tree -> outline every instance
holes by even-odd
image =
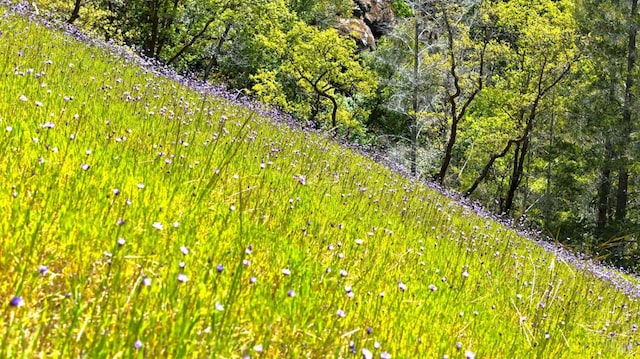
[[[491,17],[495,19],[495,26],[501,31],[510,34],[509,51],[503,54],[504,67],[494,79],[494,87],[502,93],[496,104],[510,118],[514,121],[518,130],[517,135],[509,139],[501,150],[490,155],[484,167],[472,185],[465,192],[466,196],[470,196],[486,176],[497,159],[504,157],[514,148],[511,166],[511,172],[506,195],[501,206],[502,212],[509,214],[513,208],[515,197],[523,178],[526,160],[530,154],[532,138],[537,118],[549,95],[553,89],[567,79],[574,65],[581,57],[578,39],[569,1],[538,0],[534,1],[514,0],[507,2],[496,2],[491,5]]]
[[[417,175],[417,155],[419,144],[419,135],[424,127],[436,124],[440,136],[446,136],[445,143],[438,170],[433,176],[438,182],[443,183],[451,162],[460,124],[478,93],[482,90],[485,79],[484,60],[490,41],[483,38],[471,39],[470,27],[480,14],[478,1],[458,1],[452,2],[433,0],[431,1],[407,1],[413,15],[403,21],[390,35],[392,51],[380,51],[386,61],[397,64],[397,71],[390,84],[393,93],[389,104],[391,108],[406,115],[410,119],[409,123],[411,148],[409,154],[412,175]]]
[[[375,79],[371,71],[362,64],[356,53],[355,44],[350,39],[342,38],[335,29],[321,30],[299,21],[284,35],[272,35],[263,39],[272,50],[280,56],[280,65],[271,69],[260,70],[253,78],[256,83],[253,88],[258,97],[267,102],[275,104],[317,123],[321,123],[325,113],[328,117],[331,130],[336,133],[340,124],[353,128],[361,126],[361,119],[357,119],[352,116],[362,117],[363,113],[348,109],[346,98],[365,97],[375,89]]]
[[[638,0],[618,1],[603,1],[583,0],[578,3],[578,18],[581,31],[588,36],[589,48],[590,77],[586,85],[588,92],[584,101],[598,106],[583,106],[579,114],[589,121],[587,128],[595,140],[589,145],[596,160],[594,165],[598,169],[594,184],[596,214],[593,234],[599,243],[633,231],[637,213],[630,218],[630,192],[638,189],[632,188],[637,160],[634,133],[637,129],[637,103],[636,99],[637,87],[634,80],[638,72],[636,57],[637,49],[636,39],[637,35],[638,9]],[[617,248],[618,254],[626,252],[625,248]]]

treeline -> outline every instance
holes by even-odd
[[[354,41],[333,28],[339,18],[351,18],[354,6],[353,0],[138,0],[126,1],[98,0],[38,0],[41,10],[53,10],[64,20],[81,26],[105,38],[125,42],[148,56],[208,81],[220,81],[251,94],[333,134],[384,148],[393,158],[407,164],[413,174],[428,177],[482,203],[495,212],[546,230],[550,236],[591,256],[635,270],[639,270],[638,224],[640,213],[638,166],[637,34],[638,18],[637,0],[408,0],[392,2],[398,20],[372,51],[358,49]]]

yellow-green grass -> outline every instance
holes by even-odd
[[[335,143],[324,136],[295,129],[232,102],[199,92],[137,66],[135,62],[113,54],[97,45],[90,46],[18,16],[4,14],[0,21],[0,200],[0,315],[0,357],[280,357],[380,357],[389,354],[394,358],[492,358],[625,357],[637,354],[638,299],[583,269],[490,220]]]

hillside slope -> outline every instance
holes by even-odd
[[[116,357],[120,356],[175,357],[467,357],[624,357],[637,354],[638,299],[559,256],[427,188],[335,143],[320,134],[298,130],[264,115],[255,105],[225,100],[225,93],[163,75],[161,69],[140,67],[141,60],[124,50],[87,38],[81,44],[68,33],[48,29],[35,21],[26,21],[27,13],[10,14],[4,4],[0,25],[0,262],[3,325],[0,331],[0,357]]]

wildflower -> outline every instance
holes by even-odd
[[[152,279],[148,277],[145,277],[142,281],[142,283],[143,285],[149,287],[147,286],[151,286],[152,282]]]
[[[383,352],[380,354],[380,358],[383,359],[390,359],[392,358],[391,354],[390,354],[387,352]]]
[[[362,348],[361,350],[362,358],[365,359],[371,359],[373,358],[373,354],[367,349],[366,348]]]
[[[28,98],[24,95],[20,95],[19,100],[23,102],[29,101],[28,100]]]
[[[291,274],[291,272],[288,268],[284,268],[283,270],[282,268],[282,274],[287,276]]]
[[[173,223],[173,227],[176,228],[180,227],[179,226],[179,222],[177,221],[176,221]]]
[[[474,359],[475,357],[475,353],[469,350],[466,350],[465,353],[465,359]]]
[[[250,284],[255,284],[257,282],[257,278],[254,276],[252,276],[249,281],[250,281]]]
[[[369,327],[366,329],[366,333],[369,334],[373,333],[372,332],[372,328],[370,327]]]
[[[163,226],[162,223],[158,222],[154,222],[152,225],[154,228],[160,231],[163,230]]]
[[[245,259],[244,258],[242,262],[244,266],[250,266],[251,262],[250,260]]]
[[[298,175],[297,177],[299,184],[304,185],[306,185],[306,177],[302,175]]]
[[[48,272],[48,267],[44,265],[40,265],[42,266],[39,266],[38,270],[40,274],[41,275],[43,276],[47,274]]]
[[[254,351],[259,352],[257,353],[261,353],[263,350],[263,345],[261,344],[259,344],[253,347]]]
[[[183,283],[188,281],[189,279],[186,275],[181,273],[182,274],[178,274],[178,278],[177,276],[178,282]]]
[[[340,273],[339,271],[341,277],[345,277],[349,274],[348,273],[346,270],[342,269],[341,268]]]
[[[5,127],[6,132],[11,132],[13,130],[12,126],[6,126],[6,129]]]
[[[431,284],[428,286],[429,290],[434,291],[438,290],[437,289],[437,287],[435,285]]]
[[[215,305],[215,309],[218,311],[224,311],[224,306],[220,303],[216,302]]]
[[[357,245],[361,245],[363,244],[363,240],[361,239],[356,239],[355,242]]]
[[[183,255],[185,255],[189,254],[189,249],[185,246],[181,246],[180,248],[180,252],[181,251]]]
[[[21,307],[25,305],[25,302],[22,297],[18,296],[14,296],[10,301],[9,305],[13,307]]]
[[[343,310],[339,309],[337,311],[337,316],[341,318],[342,318],[346,317],[346,313]]]
[[[403,291],[402,292],[406,291],[407,287],[403,282],[398,282],[398,286],[399,290]]]
[[[142,183],[140,183],[137,185],[138,189],[144,189],[145,185]]]
[[[290,290],[287,292],[287,296],[290,297],[295,297],[296,294],[294,290]]]
[[[121,247],[122,246],[126,243],[125,239],[123,238],[119,238],[117,241],[117,245]]]
[[[216,269],[218,273],[222,273],[224,269],[224,266],[222,264],[218,264],[216,267]]]
[[[469,273],[465,270],[462,274],[462,275],[464,278],[468,278],[469,277]]]
[[[136,340],[134,344],[134,348],[137,350],[141,349],[143,346],[143,344],[141,340]]]

